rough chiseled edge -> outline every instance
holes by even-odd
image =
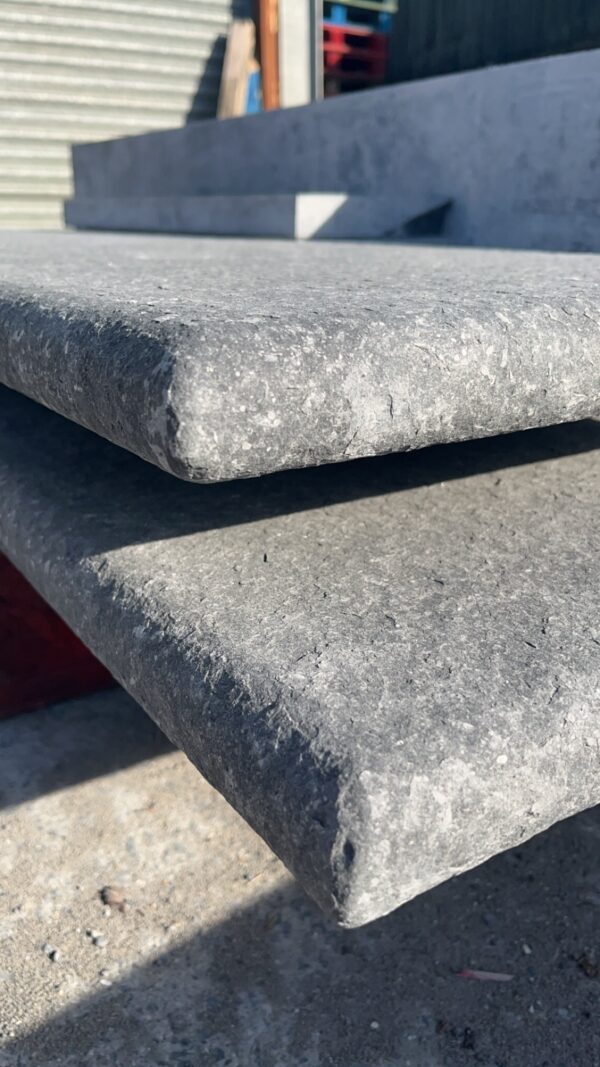
[[[350,889],[343,862],[343,846],[352,831],[341,798],[346,770],[332,758],[327,762],[312,748],[311,741],[295,728],[293,709],[281,687],[251,677],[242,667],[239,672],[223,671],[216,646],[188,666],[185,643],[168,640],[168,623],[147,617],[136,594],[111,576],[104,559],[97,568],[88,561],[76,565],[68,547],[60,549],[64,531],[59,525],[55,542],[44,527],[46,545],[41,545],[34,531],[38,516],[29,511],[18,491],[12,493],[0,477],[4,496],[0,521],[0,548],[44,597],[198,769],[267,842],[323,910],[343,925],[353,926],[345,901]],[[139,671],[139,638],[143,633],[150,672]],[[239,729],[240,717],[227,729],[227,713],[234,706],[243,717],[244,729]],[[177,673],[177,708],[173,712],[172,677]],[[202,709],[202,724],[194,723],[194,709]],[[181,714],[181,705],[188,705],[189,718]],[[137,632],[135,647],[129,638]]]
[[[337,310],[330,291],[325,311],[313,290],[305,308],[296,288],[293,308],[285,291],[282,306],[251,293],[251,313],[229,318],[227,300],[205,320],[201,301],[190,322],[171,314],[169,323],[157,322],[118,302],[118,292],[99,302],[71,279],[60,297],[36,288],[36,265],[33,261],[31,288],[4,283],[0,298],[0,380],[185,480],[204,482],[218,481],[420,447],[592,416],[600,406],[600,365],[597,358],[599,286],[588,257],[405,248],[369,244],[370,269],[403,270],[386,315],[385,299],[373,308],[360,305],[360,270],[356,284],[357,308]],[[269,258],[305,251],[299,268],[318,270],[325,256],[354,255],[353,245],[290,245],[249,241],[243,248],[257,271]],[[51,235],[73,250],[73,276],[77,278],[77,256],[89,267],[90,258],[103,252],[104,234]],[[140,247],[121,235],[110,247],[115,256],[135,256]],[[51,241],[30,241],[27,256],[39,245],[47,270]],[[453,293],[446,292],[440,269],[452,278]],[[137,237],[134,242],[181,240]],[[211,255],[219,257],[218,241],[211,244]],[[268,374],[270,399],[265,403],[265,381]]]
[[[176,445],[178,420],[170,399],[177,344],[172,337],[153,336],[115,316],[111,319],[99,312],[76,309],[71,311],[19,291],[9,292],[0,292],[0,382],[175,475],[184,478],[188,477],[188,465],[178,457]],[[119,353],[118,370],[106,355],[112,348]]]
[[[319,747],[318,742],[295,724],[294,697],[283,684],[258,674],[241,662],[223,669],[217,636],[203,632],[200,650],[169,634],[170,619],[149,615],[144,592],[112,572],[109,558],[80,553],[77,513],[65,495],[48,496],[44,477],[40,480],[32,463],[23,479],[5,452],[2,419],[6,404],[18,412],[13,419],[10,448],[20,452],[18,427],[46,420],[51,434],[53,416],[0,386],[0,548],[141,705],[206,778],[271,846],[325,913],[344,926],[360,925],[351,918],[345,902],[353,891],[343,846],[357,831],[350,767]],[[139,641],[132,642],[131,635],[144,636],[145,660],[140,662]],[[177,676],[177,701],[173,702],[172,677]],[[234,722],[227,721],[232,708],[236,711]]]

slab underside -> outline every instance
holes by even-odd
[[[102,234],[17,234],[4,234],[0,243],[0,380],[186,480],[210,482],[349,459],[586,417],[600,412],[600,272],[596,257],[384,244],[310,243]]]
[[[460,871],[534,834],[555,820],[600,801],[600,628],[598,622],[598,556],[600,548],[600,424],[588,422],[324,469],[278,474],[255,483],[187,486],[6,389],[0,394],[0,546],[208,779],[268,842],[322,907],[344,925],[362,925]]]
[[[124,231],[176,233],[221,236],[274,237],[294,239],[377,239],[403,235],[405,224],[415,217],[440,208],[440,203],[419,195],[410,204],[398,197],[352,196],[341,193],[272,194],[270,195],[193,196],[76,198],[65,202],[65,222],[77,228]]]

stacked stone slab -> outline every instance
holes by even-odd
[[[461,243],[570,250],[600,250],[599,146],[590,132],[600,125],[600,49],[414,82],[330,99],[314,105],[227,121],[211,121],[115,141],[74,147],[75,199],[66,216],[73,225],[138,228],[140,218],[152,216],[152,228],[185,229],[195,220],[191,199],[218,194],[227,197],[317,193],[349,194],[388,200],[391,224],[397,223],[407,205],[424,202],[423,212],[452,200],[453,207],[442,220],[448,240]]]
[[[174,474],[192,481],[211,482],[484,436],[597,414],[600,391],[599,327],[600,277],[595,257],[375,244],[312,244],[93,234],[17,234],[4,237],[0,269],[0,380]]]
[[[0,391],[0,547],[205,775],[266,839],[324,909],[347,927],[368,922],[418,893],[600,798],[597,771],[600,640],[597,617],[600,487],[600,423],[578,419],[600,414],[600,279],[593,257],[373,245],[301,244],[72,234],[4,238],[0,266],[0,381],[11,387]],[[488,436],[538,425],[528,433]]]

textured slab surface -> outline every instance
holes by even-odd
[[[600,798],[599,767],[600,636],[597,607],[600,536],[600,425],[590,423],[349,465],[280,475],[254,483],[201,487],[184,485],[7,390],[0,404],[0,543],[4,550],[209,779],[264,837],[326,911],[348,926],[367,922],[437,883]]]
[[[185,196],[101,198],[77,198],[65,202],[65,222],[77,228],[90,229],[193,234],[220,236],[278,237],[294,239],[376,239],[403,235],[403,226],[413,218],[441,206],[420,196],[412,198],[412,204],[397,197],[351,196],[341,193],[299,193],[277,195]]]
[[[365,195],[388,195],[401,199],[426,196],[433,203],[451,198],[455,205],[447,220],[450,240],[487,245],[600,251],[599,141],[589,133],[600,125],[600,50],[596,49],[348,94],[308,106],[230,120],[192,123],[178,129],[74,147],[74,172],[76,197],[189,196],[216,193],[281,193],[324,190]]]
[[[0,381],[25,393],[173,473],[190,480],[215,481],[405,449],[588,416],[600,412],[600,267],[595,257],[388,245],[312,244],[92,234],[5,234],[0,243]]]

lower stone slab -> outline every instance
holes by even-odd
[[[11,391],[0,392],[0,546],[208,779],[268,842],[325,910],[346,926],[360,925],[599,799],[600,628],[598,621],[598,562],[600,551],[600,424],[589,422],[327,468],[280,474],[256,482],[187,486]]]
[[[414,218],[429,214],[443,205],[421,198],[409,206],[398,197],[354,196],[341,193],[300,193],[296,194],[166,197],[77,198],[65,202],[65,220],[68,225],[83,229],[176,233],[220,236],[275,237],[305,240],[320,239],[377,239],[403,235],[405,226]]]

